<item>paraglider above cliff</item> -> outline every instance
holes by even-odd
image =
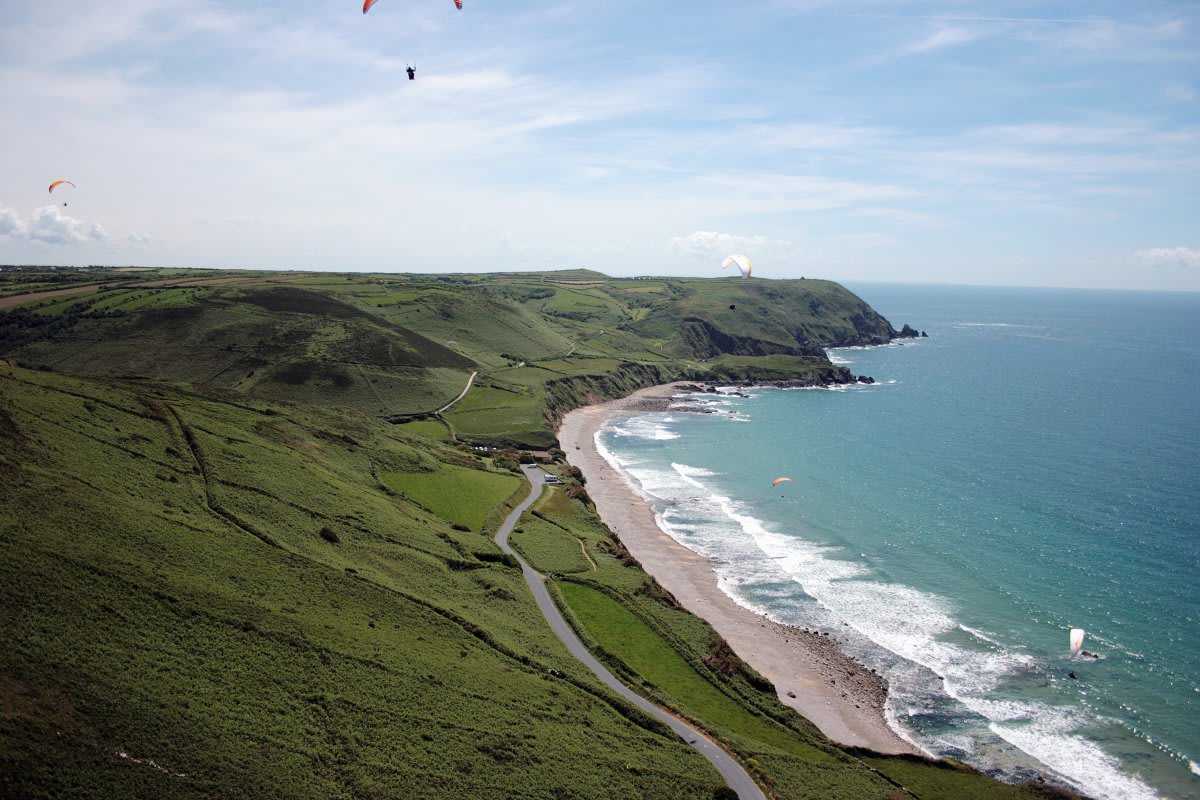
[[[747,256],[738,254],[727,256],[722,265],[722,269],[727,269],[732,266],[736,266],[740,273],[742,278],[749,278],[752,270],[752,265],[750,260]]]
[[[71,181],[60,179],[52,182],[49,186],[49,193],[53,194],[56,188],[64,184],[71,186],[73,188],[77,188]],[[63,201],[63,206],[67,206],[67,202]]]
[[[363,7],[363,14],[366,14],[371,7],[378,1],[376,0],[365,0]],[[458,10],[462,10],[462,0],[454,0],[454,4]]]

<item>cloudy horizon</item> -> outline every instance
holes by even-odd
[[[822,277],[834,280],[1200,290],[1200,9],[1182,2],[1068,4],[1063,2],[955,2],[768,0],[754,5],[605,3],[466,0],[460,13],[449,0],[380,0],[366,16],[356,0],[251,6],[210,0],[110,0],[85,9],[55,0],[0,9],[0,114],[6,134],[0,160],[0,264],[105,264],[390,272],[446,272],[586,268],[613,274],[716,275],[727,252],[746,251],[763,277]],[[56,178],[75,183],[45,192]]]

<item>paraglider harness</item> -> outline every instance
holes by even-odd
[[[406,70],[409,80],[415,80],[415,65],[406,66]]]

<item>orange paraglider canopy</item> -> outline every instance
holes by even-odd
[[[779,477],[772,482],[772,487],[776,486],[783,482],[795,482],[789,477]]]
[[[68,180],[59,179],[52,182],[49,186],[48,191],[51,192],[58,186],[65,183],[75,188],[75,184]]]
[[[365,0],[363,7],[363,13],[366,14],[371,7],[378,1],[376,0]],[[454,0],[455,5],[457,9],[462,10],[462,0]]]

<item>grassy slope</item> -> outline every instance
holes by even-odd
[[[667,339],[689,318],[706,320],[728,333],[782,345],[865,343],[875,336],[885,341],[889,334],[888,323],[860,299],[836,283],[820,280],[765,281],[735,279],[722,280],[691,280],[679,282],[677,296],[652,308],[652,312],[631,326],[636,333]]]
[[[418,472],[388,471],[379,475],[384,485],[428,509],[442,518],[469,528],[477,532],[482,529],[489,511],[519,491],[525,493],[525,481],[517,476],[494,473],[447,464],[432,473]]]
[[[0,635],[9,643],[0,664],[0,793],[51,796],[86,790],[121,796],[710,797],[720,782],[706,762],[602,689],[545,628],[522,583],[486,536],[451,528],[494,526],[512,500],[514,478],[442,443],[452,432],[484,441],[551,445],[553,417],[574,405],[680,375],[793,379],[828,363],[805,355],[740,355],[764,342],[801,349],[784,329],[802,322],[830,342],[878,331],[877,321],[854,328],[855,297],[823,282],[623,281],[592,273],[440,277],[148,272],[87,274],[102,292],[32,301],[0,318],[0,357],[84,376],[0,367]],[[865,763],[833,746],[722,647],[706,624],[669,603],[586,507],[554,490],[524,522],[515,542],[539,569],[563,576],[569,616],[626,680],[720,735],[779,797],[896,797],[901,783],[922,797],[1028,797],[972,773],[882,757]],[[434,409],[458,394],[471,368],[481,371],[475,388],[441,421],[388,425],[382,418]],[[678,330],[683,319],[703,319],[734,351],[702,357]],[[799,292],[826,293],[825,317],[793,308]],[[779,326],[720,310],[732,301],[786,321]],[[65,281],[26,275],[19,287],[60,289]]]
[[[87,787],[106,796],[545,796],[556,785],[575,797],[710,796],[719,780],[704,760],[609,697],[546,630],[516,571],[497,562],[498,552],[485,537],[452,531],[448,523],[377,488],[373,472],[457,457],[364,418],[225,401],[163,386],[127,386],[4,368],[0,380],[0,471],[3,475],[0,577],[0,635],[9,644],[0,655],[0,793],[56,797]],[[335,545],[318,535],[324,527],[341,539]]]
[[[111,290],[87,298],[52,298],[28,311],[75,322],[49,339],[30,326],[11,338],[8,350],[15,358],[73,373],[103,376],[137,376],[218,386],[275,399],[346,406],[369,413],[382,414],[430,410],[455,397],[476,365],[470,358],[405,327],[354,305],[355,298],[293,286],[238,286]]]
[[[553,444],[552,415],[546,415],[548,381],[611,375],[627,364],[658,365],[662,377],[793,379],[815,366],[832,368],[813,348],[820,344],[889,336],[890,326],[844,288],[824,281],[661,280],[643,281],[605,279],[597,273],[476,276],[396,276],[265,273],[148,270],[2,275],[0,291],[68,285],[85,279],[102,290],[78,295],[32,299],[0,320],[0,356],[78,374],[145,377],[227,388],[259,397],[345,407],[380,416],[412,416],[431,412],[456,396],[471,371],[481,371],[478,387],[447,416],[458,435],[483,443],[545,447]],[[739,357],[802,352],[811,355],[767,373]]]

